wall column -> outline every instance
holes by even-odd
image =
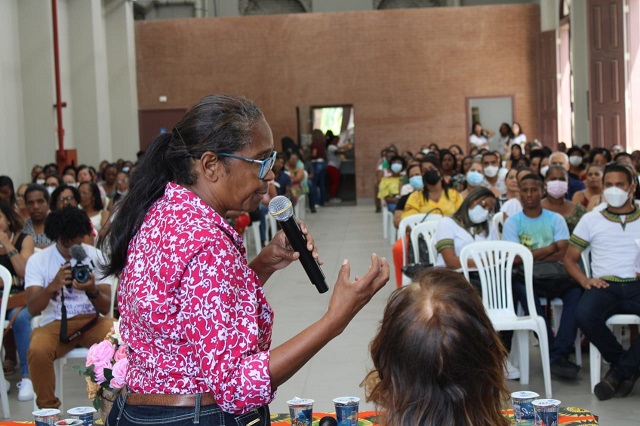
[[[135,160],[139,145],[138,115],[137,92],[134,21],[133,16],[133,3],[125,0],[114,0],[105,6],[104,12],[105,16],[106,43],[108,66],[108,78],[111,144],[113,156],[108,157],[109,161],[114,161],[118,158],[129,160]]]

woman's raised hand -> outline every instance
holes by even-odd
[[[351,281],[350,276],[351,271],[349,261],[345,259],[339,272],[329,304],[327,312],[325,316],[334,322],[337,328],[338,334],[341,333],[348,324],[355,316],[389,280],[390,272],[389,262],[384,258],[380,258],[377,254],[371,254],[371,265],[363,277],[355,277],[354,281]]]

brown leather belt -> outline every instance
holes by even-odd
[[[180,394],[144,394],[128,393],[126,399],[126,404],[132,405],[151,406],[164,406],[187,407],[195,407],[197,395],[193,394],[184,395]],[[200,405],[205,406],[217,404],[215,398],[209,393],[205,393],[201,395],[201,400]]]

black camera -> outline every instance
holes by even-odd
[[[90,274],[92,270],[89,266],[81,263],[77,263],[71,270],[72,275],[72,279],[81,284],[86,283],[90,278]]]

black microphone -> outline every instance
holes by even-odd
[[[293,206],[290,200],[284,196],[276,196],[269,202],[269,212],[280,224],[294,250],[300,253],[300,261],[311,282],[315,285],[319,293],[324,293],[329,290],[325,280],[325,276],[316,260],[313,257],[312,252],[307,249],[307,241],[298,224],[295,218]]]

